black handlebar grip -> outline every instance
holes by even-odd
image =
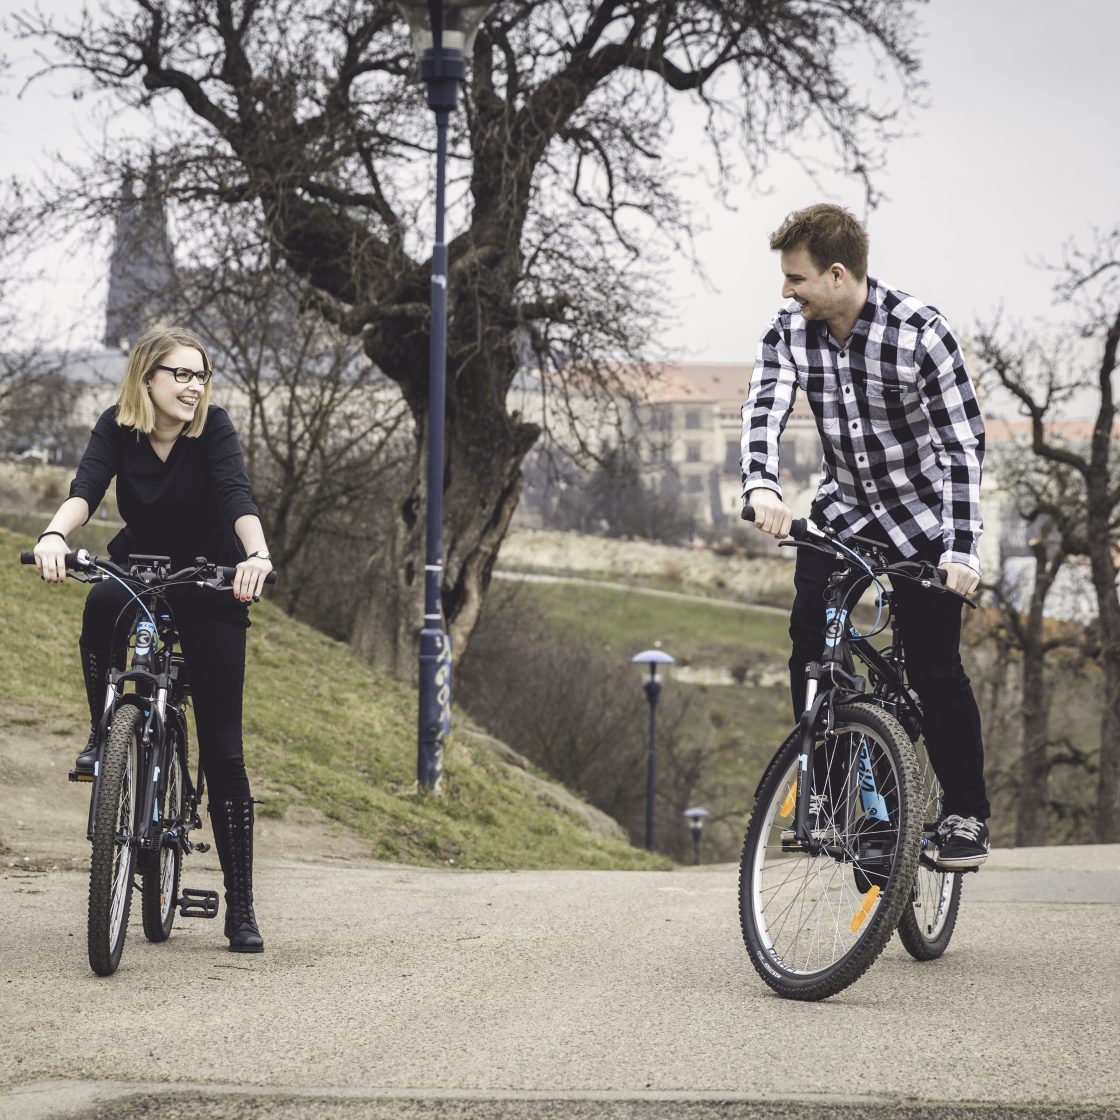
[[[236,573],[236,567],[215,565],[215,570],[219,579],[232,581]],[[276,583],[277,577],[277,573],[274,569],[265,576],[265,583],[272,585]]]
[[[65,567],[69,570],[80,570],[77,561],[77,551],[66,553],[65,560]],[[24,550],[20,552],[20,561],[21,565],[32,565],[36,564],[34,552]]]
[[[807,519],[794,519],[791,524],[789,536],[793,539],[799,541],[805,540],[809,535],[807,528]],[[742,519],[751,523],[755,522],[755,512],[753,508],[750,504],[746,504],[742,509],[741,514]]]

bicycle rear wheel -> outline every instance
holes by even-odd
[[[131,900],[136,849],[134,844],[141,752],[141,711],[133,705],[125,704],[118,709],[111,724],[105,748],[95,815],[90,877],[87,937],[88,955],[92,971],[101,976],[111,975],[118,967],[125,939]]]
[[[920,849],[925,859],[919,859],[910,905],[903,908],[898,925],[900,940],[911,956],[920,961],[935,960],[945,952],[953,933],[959,909],[963,876],[959,873],[939,871],[932,863],[933,847]],[[923,739],[916,746],[919,764],[923,821],[931,825],[942,816],[942,790],[928,757]]]
[[[170,935],[174,921],[182,862],[182,849],[178,844],[162,845],[141,877],[143,926],[145,935],[152,942],[164,942]],[[182,828],[185,795],[184,775],[176,732],[168,731],[172,738],[172,749],[160,813],[163,835],[172,827]]]
[[[783,744],[764,775],[744,843],[740,868],[740,920],[750,960],[763,980],[781,996],[804,1000],[820,1000],[845,989],[867,970],[889,940],[910,897],[916,870],[920,824],[917,763],[909,737],[893,717],[870,704],[856,703],[836,709],[833,734],[814,746],[823,756],[817,772],[827,775],[812,792],[826,796],[826,807],[814,823],[814,834],[827,845],[814,856],[792,839],[796,785],[799,775],[798,742],[794,738]]]

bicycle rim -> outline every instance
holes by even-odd
[[[914,811],[918,767],[907,735],[892,717],[863,704],[837,709],[835,733],[816,747],[827,763],[827,779],[817,781],[829,798],[829,808],[817,821],[817,834],[832,847],[815,855],[790,849],[799,764],[795,742],[779,751],[764,779],[744,845],[740,874],[740,915],[747,947],[756,970],[774,990],[789,998],[820,999],[844,989],[868,968],[889,939],[910,896],[917,859],[918,818]],[[868,771],[874,777],[874,800],[861,785]]]
[[[105,751],[96,810],[90,880],[87,944],[91,967],[99,976],[111,975],[118,966],[125,939],[132,892],[135,857],[134,839],[138,788],[140,712],[128,704],[117,711],[111,726]]]

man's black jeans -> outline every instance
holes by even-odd
[[[944,813],[987,819],[990,815],[983,772],[983,747],[980,716],[969,678],[962,665],[959,652],[962,602],[900,579],[894,588],[894,608],[903,626],[903,645],[909,679],[924,707],[924,738],[932,765],[944,790]],[[789,630],[794,647],[789,663],[795,720],[804,709],[806,664],[821,660],[825,622],[824,592],[829,575],[842,566],[840,561],[805,547],[796,552],[795,595]],[[939,544],[922,548],[914,559],[937,562],[942,552]],[[896,549],[886,549],[891,563],[902,558]],[[872,530],[860,535],[877,536]]]

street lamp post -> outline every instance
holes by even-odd
[[[447,247],[445,241],[445,188],[449,115],[457,105],[459,87],[466,79],[466,60],[480,24],[491,3],[464,3],[454,0],[399,0],[398,7],[410,25],[421,78],[426,82],[429,106],[435,114],[437,131],[435,239],[432,256],[428,427],[427,432],[425,590],[423,626],[419,642],[418,781],[421,788],[436,789],[441,776],[444,737],[450,729],[451,693],[451,640],[442,627],[441,590],[442,574],[441,543],[443,496],[447,318]]]
[[[661,650],[654,649],[644,651],[633,657],[632,663],[649,666],[649,678],[643,683],[650,711],[647,763],[646,829],[645,846],[647,850],[653,851],[654,825],[655,755],[656,710],[662,689],[662,682],[657,679],[658,665],[668,666],[674,663],[674,658]]]
[[[705,819],[711,815],[707,809],[700,807],[685,809],[683,814],[688,821],[693,844],[694,858],[694,864],[699,865],[700,861],[700,848]]]

